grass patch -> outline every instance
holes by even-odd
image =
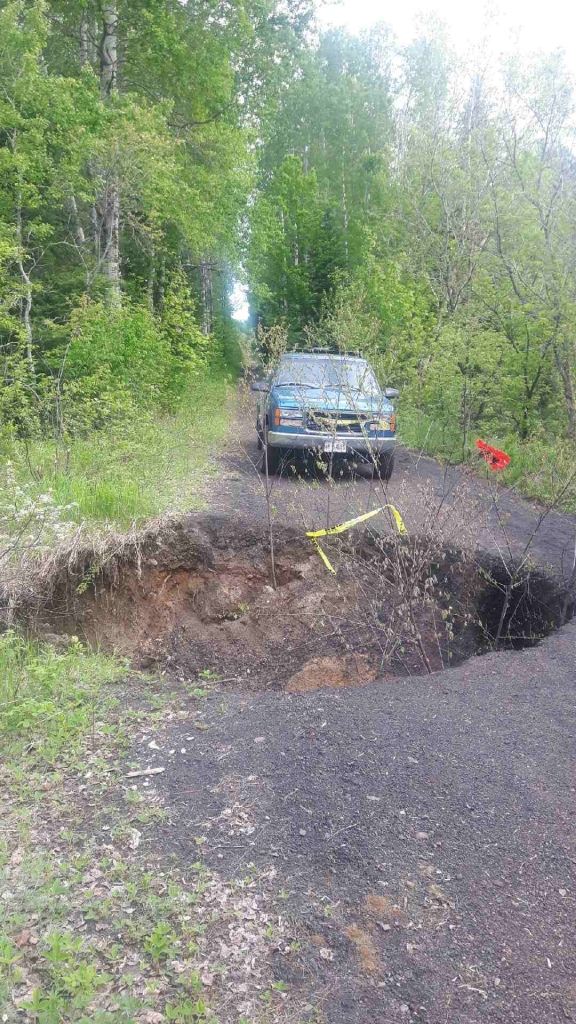
[[[66,511],[66,519],[73,522],[106,523],[121,529],[133,523],[138,524],[167,510],[183,511],[202,506],[205,480],[212,470],[212,453],[226,433],[235,399],[229,377],[206,378],[190,392],[185,405],[174,415],[142,413],[141,417],[95,433],[84,439],[73,439],[65,450],[50,441],[37,441],[25,446],[17,441],[9,453],[18,483],[32,499],[50,489],[57,506],[73,506]]]
[[[177,872],[159,878],[145,868],[118,857],[115,861],[95,843],[88,843],[57,858],[50,851],[23,853],[0,876],[20,883],[0,929],[0,1000],[10,1013],[8,1020],[25,1019],[51,1024],[67,1021],[108,1023],[164,1018],[175,1021],[217,1021],[205,994],[197,955],[205,928],[190,921],[190,909],[202,898],[210,879],[199,863],[191,871],[191,881],[185,885]],[[179,957],[189,968],[178,975],[167,961]],[[164,1017],[156,1013],[161,991],[170,990],[161,1002]]]
[[[0,635],[0,739],[5,750],[14,754],[24,746],[33,746],[36,756],[50,763],[65,754],[67,761],[71,758],[78,744],[86,734],[95,735],[98,718],[114,698],[110,686],[127,674],[127,665],[118,659],[87,651],[77,640],[72,641],[66,650],[59,652],[49,645],[33,643],[15,631],[9,630]]]
[[[2,699],[11,693],[19,703],[16,719],[3,722],[0,745],[8,734],[13,742],[0,762],[0,891],[3,903],[0,919],[0,1021],[33,1021],[37,1024],[220,1024],[278,1024],[287,1018],[285,1002],[292,995],[270,966],[275,957],[297,957],[300,944],[290,926],[275,908],[276,892],[273,874],[244,866],[247,875],[227,880],[204,865],[203,854],[207,839],[185,827],[192,849],[183,862],[163,849],[163,831],[178,820],[177,807],[167,808],[152,781],[126,777],[131,765],[148,763],[150,735],[163,744],[166,715],[150,700],[149,680],[133,677],[121,703],[106,698],[107,685],[122,677],[122,664],[86,654],[76,643],[62,653],[29,643],[14,634],[3,635],[0,666],[6,675]],[[183,692],[168,695],[172,714],[190,721],[190,697]],[[96,716],[92,715],[92,692],[100,696]],[[293,1010],[291,1021],[309,1020]],[[48,715],[41,715],[40,706],[50,706]]]

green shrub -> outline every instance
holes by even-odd
[[[73,312],[70,323],[71,340],[64,361],[63,387],[67,411],[66,427],[84,425],[86,429],[94,429],[136,409],[165,408],[173,409],[183,400],[190,385],[206,372],[210,357],[221,355],[221,346],[210,336],[203,335],[196,321],[195,304],[183,274],[175,274],[168,289],[161,316],[152,313],[147,307],[126,298],[120,308],[111,308],[99,302],[86,302]]]
[[[170,355],[170,362],[165,391],[171,408],[184,399],[188,388],[195,379],[206,373],[209,357],[220,354],[213,338],[202,334],[195,317],[195,304],[183,273],[174,274],[166,296],[159,330]]]
[[[126,300],[120,308],[112,308],[96,302],[87,302],[73,312],[70,325],[72,338],[65,364],[65,381],[91,380],[102,374],[105,381],[115,381],[120,390],[128,389],[140,407],[160,404],[170,375],[171,350],[154,316],[146,307]]]
[[[70,748],[78,737],[93,727],[95,715],[103,702],[105,686],[119,680],[126,673],[126,664],[118,659],[88,652],[77,639],[72,639],[67,649],[59,653],[50,645],[34,643],[12,629],[0,634],[0,734],[15,740],[33,741],[37,750],[49,758],[53,757],[63,748]]]

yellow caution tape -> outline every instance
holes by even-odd
[[[385,505],[339,525],[321,530],[307,532],[306,536],[311,539],[321,558],[329,571],[335,574],[336,570],[333,568],[319,542],[317,538],[343,533],[352,527],[372,518],[386,509],[390,509],[394,518],[398,531],[400,535],[407,536],[407,531],[402,518],[398,510],[391,504]]]
[[[401,516],[398,510],[393,506],[393,505],[390,504],[383,506],[383,509],[388,508],[390,509],[394,517],[398,531],[402,536],[409,536]]]
[[[342,533],[354,526],[371,518],[388,508],[392,511],[398,530],[400,534],[407,535],[407,531],[404,524],[401,516],[397,509],[391,504],[386,505],[370,511],[354,519],[335,526],[327,528],[322,530],[307,532],[306,536],[312,539],[320,537]]]
[[[331,573],[336,574],[336,571],[331,564],[326,555],[320,544],[317,540],[313,538],[313,543],[317,551],[327,568]]]

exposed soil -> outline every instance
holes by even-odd
[[[570,517],[538,509],[497,485],[398,450],[393,478],[387,486],[343,464],[331,482],[324,477],[299,479],[292,468],[272,481],[269,498],[274,544],[275,575],[271,568],[265,485],[256,467],[259,457],[254,440],[253,409],[242,410],[210,499],[211,515],[191,515],[155,526],[103,558],[88,548],[62,563],[40,608],[28,609],[27,616],[40,631],[77,636],[130,657],[141,667],[158,665],[185,680],[206,669],[239,688],[307,690],[321,686],[343,687],[365,685],[374,679],[439,671],[496,646],[525,647],[570,619],[573,609],[567,583],[571,572],[576,526]],[[391,513],[384,511],[358,529],[321,541],[338,573],[332,576],[305,535],[305,531],[344,521],[390,503],[400,510],[408,531],[408,540],[400,539]]]
[[[127,655],[140,667],[160,666],[185,681],[207,670],[232,687],[301,691],[366,685],[374,680],[437,671],[490,648],[496,639],[521,646],[547,634],[562,619],[562,591],[554,579],[532,569],[507,592],[514,571],[491,559],[440,546],[432,536],[404,538],[352,532],[322,541],[338,572],[331,574],[301,531],[288,527],[275,529],[274,574],[267,540],[260,529],[244,521],[194,515],[150,531],[99,568],[91,551],[84,552],[56,578],[54,589],[40,615],[43,630],[80,636],[89,643]]]

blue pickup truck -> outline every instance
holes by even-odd
[[[312,453],[321,458],[357,459],[371,464],[376,475],[385,480],[389,479],[393,471],[396,434],[396,418],[392,401],[399,394],[395,388],[381,388],[369,363],[363,358],[316,350],[288,353],[282,356],[266,380],[252,383],[252,390],[258,392],[256,428],[259,448],[263,449],[262,469],[270,474],[278,473],[287,455]]]

